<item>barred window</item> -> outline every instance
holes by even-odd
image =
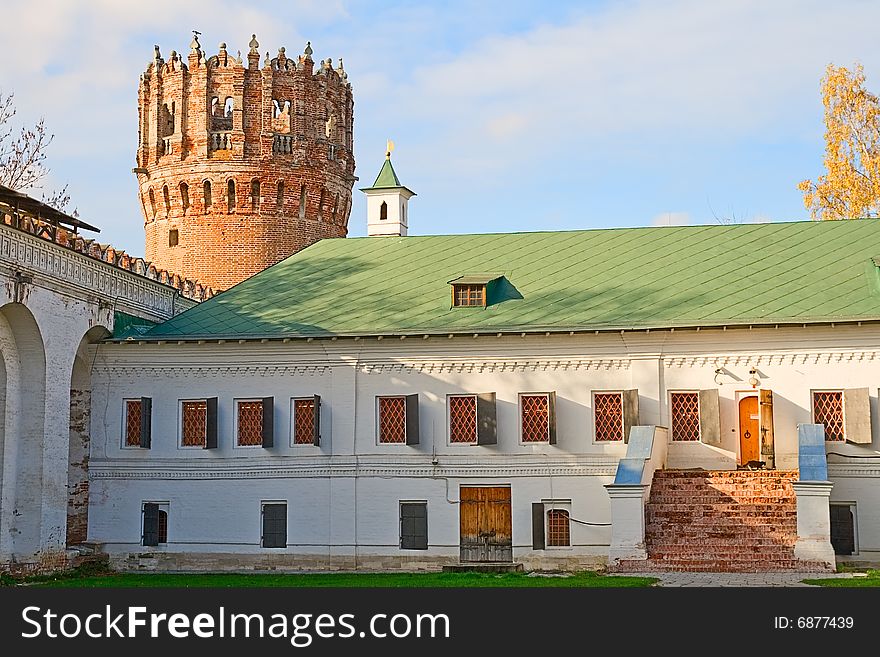
[[[453,306],[459,307],[478,306],[485,306],[485,285],[475,284],[459,284],[453,286]]]
[[[671,418],[672,441],[699,441],[701,437],[700,430],[699,392],[674,392],[670,394]]]
[[[237,446],[260,446],[264,443],[262,437],[263,403],[259,400],[252,400],[248,401],[237,401],[238,416],[237,421]]]
[[[473,444],[477,443],[477,395],[453,395],[448,398],[449,412],[449,429],[450,443],[456,443]]]
[[[125,447],[140,447],[141,431],[142,405],[141,399],[129,399],[125,401]]]
[[[185,447],[204,447],[206,440],[207,416],[207,402],[204,400],[186,401],[182,402],[181,423],[181,444]]]
[[[404,397],[379,397],[378,402],[379,424],[379,444],[404,444],[406,440],[406,401]]]
[[[310,445],[314,444],[314,440],[315,398],[305,398],[293,400],[293,428],[294,439],[293,441],[295,445]]]
[[[529,394],[520,396],[522,443],[549,442],[550,436],[549,396],[545,394]]]
[[[825,437],[826,441],[841,441],[845,440],[844,422],[843,391],[818,391],[813,393],[813,423],[824,425]]]
[[[556,509],[552,509],[547,512],[547,545],[557,547],[570,546],[570,518],[568,510]]]
[[[612,393],[595,393],[593,397],[595,418],[595,438],[596,442],[617,441],[622,441],[624,436],[623,395],[619,391]]]

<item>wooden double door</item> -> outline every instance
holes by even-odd
[[[460,558],[462,562],[512,562],[512,535],[511,492],[510,487],[494,487],[471,486],[460,488]]]

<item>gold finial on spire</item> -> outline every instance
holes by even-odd
[[[386,149],[386,159],[390,159],[395,146],[393,141],[389,139],[387,140]]]

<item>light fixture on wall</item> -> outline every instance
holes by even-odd
[[[752,367],[749,371],[750,377],[748,381],[752,388],[756,388],[760,382],[757,376],[758,372],[756,368]]]

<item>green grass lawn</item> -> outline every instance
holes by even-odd
[[[90,570],[27,578],[17,584],[30,586],[79,588],[84,587],[177,587],[188,588],[211,587],[380,587],[404,588],[427,587],[645,587],[655,583],[655,578],[635,577],[611,577],[588,571],[573,573],[563,577],[529,576],[523,573],[488,574],[480,573],[385,573],[273,574],[184,574],[95,572]]]
[[[867,577],[840,578],[822,579],[810,579],[804,580],[805,583],[819,586],[830,587],[880,587],[880,570],[867,570]],[[851,569],[842,569],[846,571]]]

